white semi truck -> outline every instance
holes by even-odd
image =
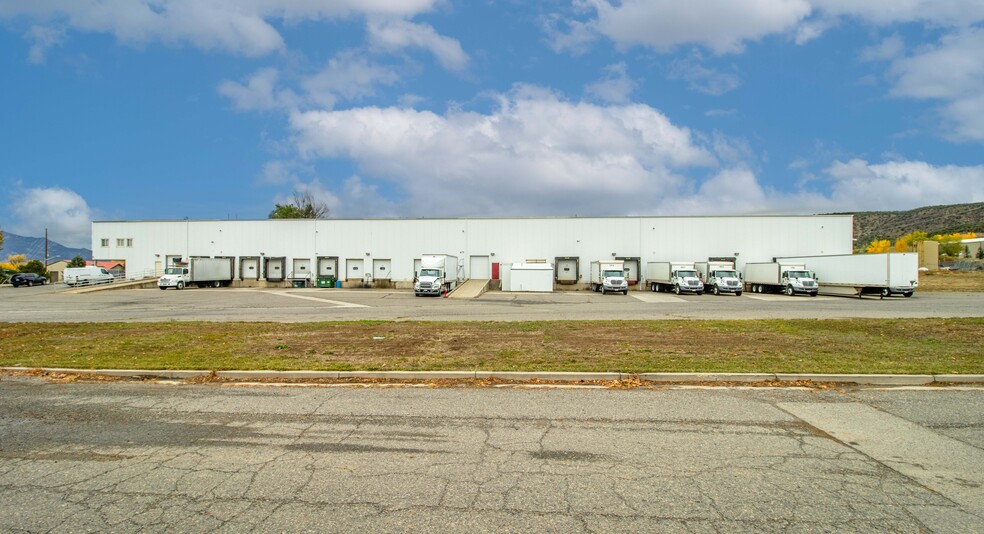
[[[723,293],[733,293],[737,296],[741,295],[743,291],[743,284],[740,275],[736,270],[733,262],[729,261],[709,261],[707,262],[696,262],[695,267],[704,286],[704,291],[709,291],[716,295]]]
[[[808,270],[806,265],[799,260],[793,261],[779,260],[771,262],[746,263],[744,280],[747,287],[752,293],[766,293],[779,292],[791,296],[798,294],[807,294],[814,297],[818,294],[818,286],[814,273]]]
[[[590,284],[593,291],[599,291],[603,294],[610,292],[620,292],[627,296],[628,290],[628,282],[625,275],[623,260],[601,260],[599,261],[592,261],[590,265]]]
[[[463,279],[456,256],[437,254],[421,255],[421,265],[414,284],[415,296],[428,295],[440,295],[454,289]]]
[[[671,262],[649,262],[646,266],[646,283],[653,292],[672,291],[677,294],[688,292],[700,295],[704,292],[704,286],[700,279],[693,262],[686,262],[675,261]]]
[[[158,279],[158,287],[162,290],[173,287],[179,290],[193,284],[199,287],[219,287],[230,284],[233,279],[234,267],[234,258],[191,258],[189,263],[176,263],[165,269],[165,274]]]
[[[855,254],[777,258],[778,261],[790,261],[801,262],[816,274],[820,292],[827,294],[852,296],[877,295],[883,298],[896,294],[911,298],[918,284],[918,253],[879,253],[877,254]]]

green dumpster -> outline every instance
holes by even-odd
[[[332,288],[333,284],[330,277],[318,277],[317,279],[316,286],[319,288]]]

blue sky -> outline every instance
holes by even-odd
[[[906,209],[925,205],[984,201],[984,2],[964,0],[691,0],[456,1],[451,0],[36,0],[0,2],[0,229],[36,237],[49,227],[52,238],[67,245],[88,245],[91,219],[264,218],[275,203],[305,190],[328,204],[336,217],[410,217],[545,215],[671,215],[805,213]]]

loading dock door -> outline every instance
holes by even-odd
[[[556,278],[557,282],[561,284],[576,284],[578,277],[578,258],[557,258],[556,269],[557,273]]]
[[[295,258],[293,261],[293,265],[291,277],[297,279],[307,279],[311,278],[311,260],[308,258]]]
[[[474,279],[491,279],[489,256],[470,256],[470,274],[469,278]]]
[[[623,260],[625,275],[629,285],[636,285],[639,279],[640,265],[640,258],[632,257],[618,257],[617,260]]]
[[[240,278],[246,280],[258,280],[260,276],[259,269],[259,258],[241,258]]]
[[[414,258],[413,273],[413,279],[416,280],[420,271],[422,264],[421,260],[420,258],[416,258],[415,260]]]
[[[269,281],[278,282],[284,280],[285,259],[284,257],[266,258],[266,280]]]
[[[320,257],[318,260],[318,276],[325,277],[337,277],[338,269],[338,257]]]
[[[181,263],[182,255],[167,255],[165,264],[166,268],[172,267],[177,263]]]
[[[373,271],[372,271],[374,279],[380,279],[387,280],[391,278],[391,259],[374,259],[373,262]]]
[[[364,259],[360,258],[346,258],[347,280],[363,280]]]

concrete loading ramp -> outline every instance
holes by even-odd
[[[448,295],[448,298],[463,299],[469,299],[476,298],[480,296],[489,289],[491,283],[491,279],[470,279],[461,284]]]

